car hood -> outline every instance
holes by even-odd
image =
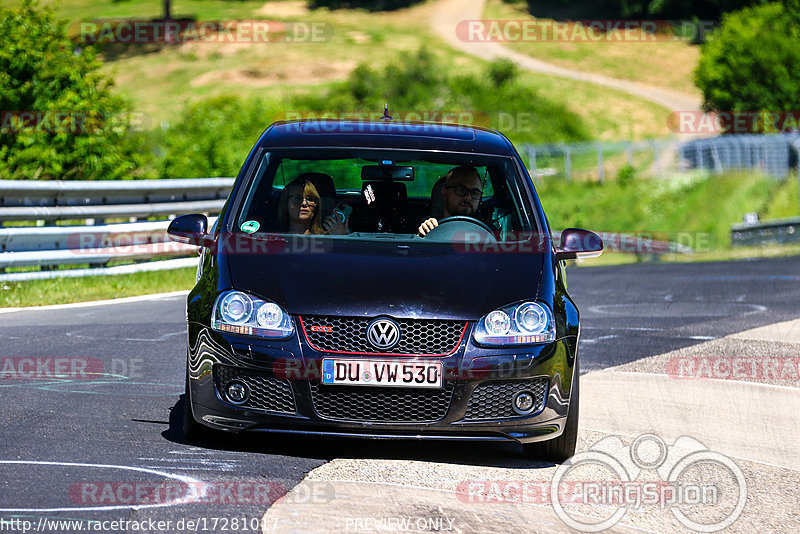
[[[399,318],[430,318],[473,320],[500,306],[521,300],[536,298],[539,294],[543,276],[552,276],[552,268],[543,270],[547,253],[490,253],[456,252],[449,246],[406,246],[394,244],[360,242],[358,246],[329,239],[323,250],[308,252],[281,251],[257,254],[225,254],[220,263],[221,268],[220,289],[233,288],[251,293],[279,304],[291,314],[313,314],[370,317],[383,314]]]

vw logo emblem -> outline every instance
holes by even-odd
[[[400,329],[398,324],[393,320],[386,318],[381,318],[371,322],[367,328],[367,338],[371,345],[378,349],[386,350],[395,346],[400,341]]]

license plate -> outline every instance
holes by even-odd
[[[381,360],[362,360],[324,359],[322,369],[322,384],[365,386],[407,387],[420,388],[442,388],[442,362],[433,362]]]

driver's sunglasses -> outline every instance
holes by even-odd
[[[289,197],[289,202],[294,205],[301,205],[304,201],[310,206],[317,206],[318,200],[312,197],[306,196],[304,197],[300,195],[294,195]]]
[[[464,197],[468,195],[471,199],[476,200],[480,199],[482,195],[482,191],[479,189],[468,189],[462,186],[448,186],[444,189],[453,189],[456,195],[460,197]]]

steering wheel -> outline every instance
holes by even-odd
[[[474,224],[479,226],[494,236],[495,230],[483,221],[469,216],[459,215],[444,218],[438,221],[438,227],[448,223],[459,222],[465,222]]]
[[[426,234],[425,239],[442,242],[460,242],[466,239],[470,242],[483,243],[496,243],[495,231],[488,225],[482,221],[469,216],[458,215],[444,218],[438,221],[438,225]],[[476,225],[480,229],[474,228]]]

